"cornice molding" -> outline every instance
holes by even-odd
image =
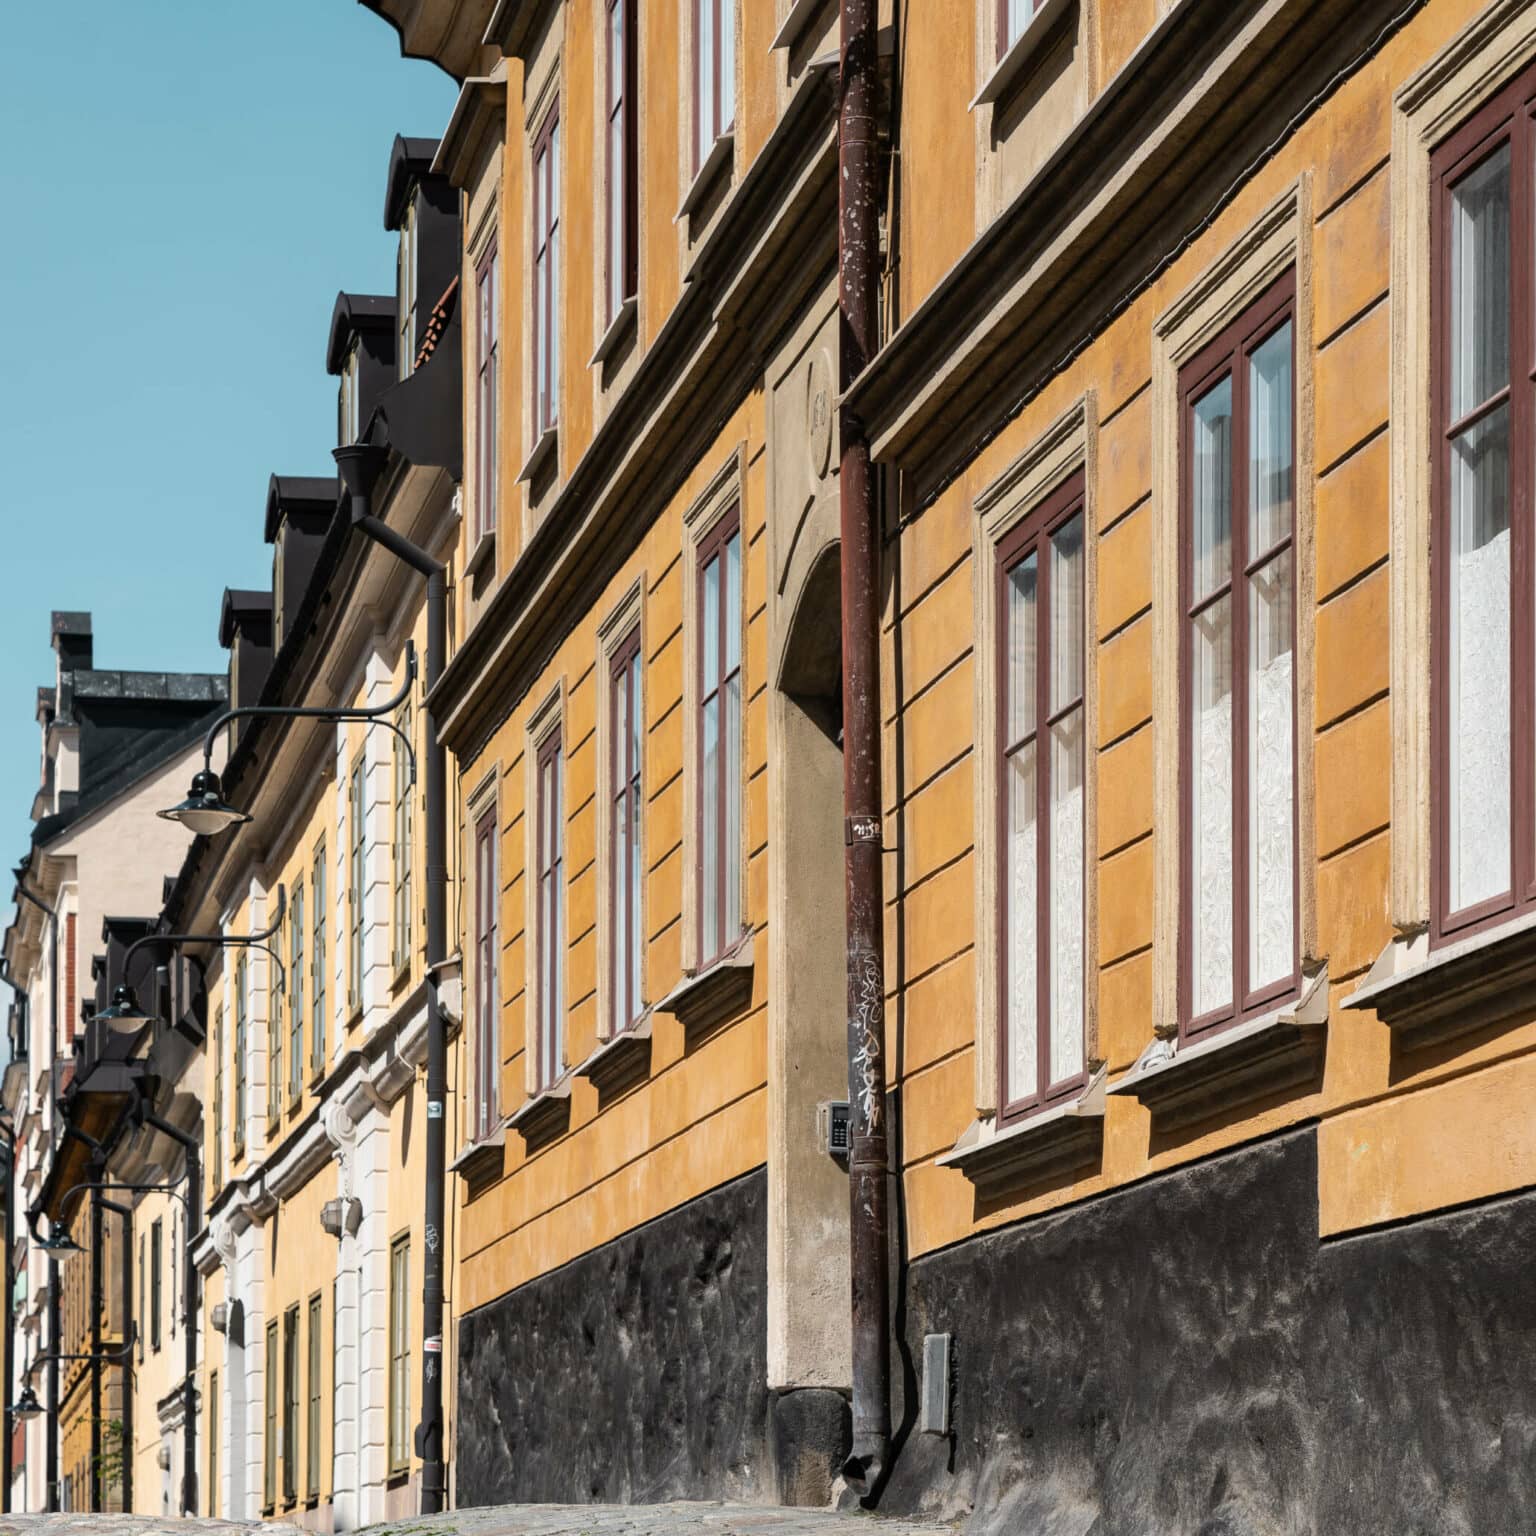
[[[1227,205],[1246,182],[1233,183],[1233,165],[1258,164],[1293,131],[1311,98],[1324,99],[1342,59],[1381,47],[1399,0],[1184,0],[1169,11],[1036,173],[902,325],[847,393],[843,404],[867,425],[875,455],[910,472],[917,506],[931,502],[959,470],[1182,251],[1190,232]]]

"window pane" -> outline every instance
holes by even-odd
[[[1290,533],[1293,519],[1292,328],[1290,321],[1256,349],[1250,360],[1249,525],[1248,559],[1262,555]]]
[[[1019,37],[1033,13],[1034,0],[1006,0],[1005,25],[1003,43],[1004,50]]]
[[[1084,663],[1084,567],[1083,520],[1079,513],[1067,523],[1051,538],[1052,558],[1050,607],[1051,629],[1051,689],[1050,712],[1054,714],[1082,696]]]
[[[1006,595],[1008,635],[1007,684],[1008,710],[1006,747],[1036,729],[1035,691],[1037,671],[1036,636],[1037,556],[1032,553],[1007,573]]]
[[[637,790],[633,795],[634,808],[629,853],[629,887],[630,959],[629,1004],[631,1018],[639,1013],[643,994],[642,983],[643,948],[642,913],[642,886],[640,820],[641,814],[639,796]]]
[[[1008,1101],[1032,1097],[1038,1090],[1037,868],[1036,791],[1036,742],[1028,743],[1009,758],[1005,776],[1007,803],[1007,882],[1008,922],[1007,953]]]
[[[722,133],[734,124],[735,86],[735,0],[715,0],[720,9],[719,23],[720,37],[720,75],[718,117]]]
[[[728,673],[740,667],[741,618],[742,614],[741,587],[741,538],[738,530],[727,541],[724,551],[725,576],[724,589],[724,672]]]
[[[1248,985],[1252,991],[1289,977],[1295,968],[1294,888],[1294,804],[1293,665],[1294,643],[1293,553],[1289,546],[1253,575],[1249,589],[1249,855],[1248,894],[1249,930]]]
[[[631,772],[637,779],[640,771],[641,732],[641,691],[640,656],[638,650],[630,664],[629,675],[632,704],[630,712],[630,739],[629,743]]]
[[[704,706],[701,719],[701,809],[700,813],[701,873],[701,959],[712,959],[720,950],[720,914],[718,909],[719,855],[719,699],[713,696]]]
[[[1077,1075],[1084,1067],[1083,993],[1084,891],[1084,708],[1080,704],[1051,728],[1051,782],[1050,932],[1051,1079],[1058,1082]]]
[[[698,68],[697,73],[697,116],[698,126],[697,163],[702,165],[713,143],[715,118],[714,71],[714,0],[698,0],[697,15],[698,20],[697,43]]]
[[[725,798],[725,844],[721,854],[725,883],[725,902],[722,943],[733,942],[741,931],[740,897],[741,805],[741,675],[738,669],[731,676],[723,689],[724,781],[721,791]]]
[[[1451,552],[1448,674],[1450,799],[1449,878],[1452,911],[1508,890],[1511,882],[1511,744],[1510,537],[1508,492],[1509,414],[1507,404],[1466,431],[1451,447]]]
[[[1231,679],[1231,595],[1213,602],[1193,622],[1192,647],[1192,822],[1190,886],[1193,912],[1192,992],[1195,1017],[1233,1002],[1232,732]]]
[[[710,693],[718,686],[720,674],[719,649],[719,613],[721,561],[718,556],[709,561],[704,568],[702,583],[702,609],[701,632],[702,656],[701,671],[703,692]]]
[[[1197,601],[1222,586],[1230,577],[1231,449],[1232,382],[1228,376],[1196,403],[1193,410],[1193,467],[1192,471],[1194,558],[1193,598]]]
[[[1451,420],[1457,420],[1508,384],[1510,340],[1510,152],[1507,144],[1462,179],[1452,192],[1451,245],[1452,320],[1451,357]]]

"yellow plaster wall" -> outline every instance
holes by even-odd
[[[1307,122],[1189,250],[1060,376],[903,533],[885,621],[887,663],[899,663],[902,699],[887,699],[888,1015],[903,1095],[909,1250],[920,1255],[1002,1222],[1045,1211],[1315,1116],[1321,1120],[1319,1202],[1324,1233],[1339,1233],[1536,1183],[1536,1148],[1526,1126],[1533,1026],[1400,1059],[1375,1019],[1338,1008],[1389,940],[1391,729],[1388,695],[1389,643],[1390,115],[1391,93],[1478,8],[1467,0],[1430,5]],[[1236,1107],[1226,1118],[1178,1135],[1154,1135],[1148,1113],[1133,1099],[1110,1097],[1100,1170],[1010,1199],[980,1202],[963,1174],[936,1164],[975,1117],[973,797],[985,777],[970,760],[975,725],[973,515],[974,497],[1086,391],[1098,398],[1098,734],[1091,769],[1097,776],[1098,989],[1101,1051],[1118,1077],[1152,1038],[1152,888],[1160,836],[1153,819],[1152,322],[1301,174],[1313,177],[1314,337],[1297,355],[1316,389],[1315,719],[1305,723],[1314,755],[1318,956],[1329,961],[1331,1011],[1326,1069],[1319,1092]],[[933,67],[910,75],[904,175],[932,213],[915,221],[926,232],[954,228],[937,203],[958,196],[943,126],[965,112],[961,80],[946,80],[936,44]],[[1100,44],[1106,76],[1150,23],[1150,2],[1104,0]],[[926,239],[903,265],[909,292],[946,261]],[[942,25],[965,25],[943,5],[914,19],[910,47]]]
[[[639,580],[644,588],[646,999],[654,1003],[680,980],[683,888],[683,513],[738,447],[746,445],[741,514],[744,543],[743,592],[747,618],[744,664],[744,831],[747,854],[746,922],[756,927],[754,989],[749,1011],[686,1051],[681,1024],[669,1014],[654,1014],[650,1074],[644,1084],[600,1109],[592,1083],[574,1080],[569,1133],[527,1157],[517,1131],[507,1131],[505,1175],[493,1188],[460,1205],[460,1314],[764,1162],[766,1155],[766,594],[764,410],[756,393],[727,422],[688,479],[475,762],[461,767],[467,795],[495,765],[500,785],[501,1109],[512,1111],[525,1099],[526,884],[525,879],[526,723],[563,679],[565,689],[566,937],[567,1063],[580,1063],[596,1045],[596,719],[607,698],[596,672],[598,626]],[[460,1078],[469,1082],[468,1039],[460,1039]]]

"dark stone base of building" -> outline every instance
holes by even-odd
[[[1499,1536],[1536,1530],[1536,1195],[1528,1194],[1359,1236],[1319,1243],[1315,1133],[1307,1129],[1179,1171],[1051,1217],[988,1235],[916,1262],[906,1278],[904,1328],[908,1414],[882,1510],[976,1514],[975,1529],[1028,1536],[1292,1536]],[[918,1434],[915,1395],[924,1333],[952,1333],[952,1437]]]
[[[773,1496],[766,1378],[767,1228],[766,1172],[759,1169],[465,1316],[460,1325],[454,1502],[459,1506],[532,1502],[618,1503],[689,1499],[767,1500]]]

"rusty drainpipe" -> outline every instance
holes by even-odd
[[[852,1448],[843,1473],[866,1504],[875,1502],[888,1469],[891,1432],[887,1172],[879,645],[880,584],[878,515],[865,425],[845,406],[840,408],[840,479],[847,981],[850,1094],[850,1255],[852,1323]],[[845,394],[878,347],[878,278],[877,0],[840,0],[840,55],[838,148],[839,236],[840,393]]]

